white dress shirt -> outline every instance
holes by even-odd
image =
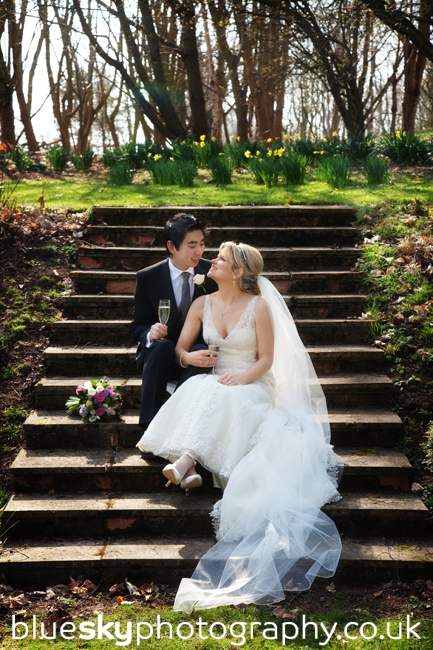
[[[182,286],[183,282],[182,273],[186,271],[190,274],[189,283],[190,289],[190,293],[191,301],[193,296],[194,290],[193,278],[195,270],[194,266],[184,270],[176,268],[169,257],[168,263],[170,274],[171,281],[176,302],[177,307],[180,304],[182,295]],[[150,331],[147,336],[146,347],[148,348],[154,343],[150,341]]]

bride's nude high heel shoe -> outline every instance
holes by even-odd
[[[169,480],[164,487],[168,487],[171,483],[175,483],[173,484],[178,485],[182,482],[182,477],[176,468],[173,464],[167,464],[162,471],[163,476]]]
[[[202,485],[202,477],[198,474],[196,473],[186,478],[181,480],[180,485],[181,489],[187,489],[199,487]]]
[[[193,458],[189,453],[185,453],[180,456],[180,458],[174,462],[176,463],[166,465],[162,471],[163,475],[169,480],[164,487],[168,487],[172,483],[179,485],[185,475],[189,470],[195,463]],[[177,463],[178,467],[175,467]]]

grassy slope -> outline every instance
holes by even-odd
[[[133,206],[189,205],[229,205],[252,204],[262,205],[287,204],[290,197],[294,203],[345,204],[353,206],[374,205],[383,201],[397,203],[410,201],[416,196],[425,203],[433,202],[433,169],[416,170],[409,168],[396,169],[392,174],[392,184],[370,187],[360,172],[355,172],[348,187],[339,191],[333,190],[324,183],[315,180],[314,171],[308,173],[306,185],[294,187],[286,187],[281,184],[271,189],[255,184],[249,172],[235,173],[233,185],[219,187],[203,182],[208,179],[207,171],[201,170],[193,188],[167,187],[142,183],[149,178],[146,172],[137,173],[133,186],[113,186],[109,184],[106,171],[83,175],[72,172],[57,173],[55,179],[49,174],[39,180],[34,180],[31,175],[25,175],[13,195],[19,205],[38,207],[38,198],[43,194],[46,207],[50,209],[67,208],[74,210],[84,210],[94,205]]]

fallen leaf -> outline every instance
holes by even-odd
[[[329,592],[332,593],[336,593],[336,589],[334,584],[333,582],[326,586],[325,585],[325,589]]]

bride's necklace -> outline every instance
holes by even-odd
[[[217,302],[218,306],[221,316],[222,319],[234,305],[239,301],[240,297],[239,298],[235,300],[229,308],[224,312],[222,312],[220,305],[219,299],[217,299]]]

